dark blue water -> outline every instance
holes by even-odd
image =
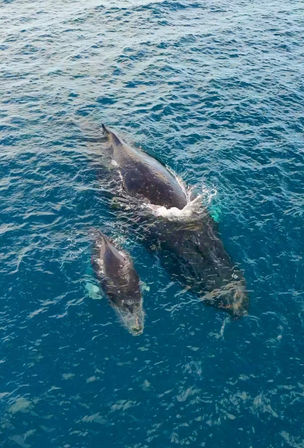
[[[108,447],[141,448],[178,446],[201,447],[304,447],[304,345],[303,198],[304,168],[303,158],[304,100],[303,27],[304,7],[301,1],[173,1],[125,0],[33,1],[17,0],[0,3],[0,146],[0,245],[1,249],[0,366],[0,442],[2,448],[83,448]],[[250,316],[232,322],[226,314],[203,305],[171,279],[156,257],[139,244],[121,223],[98,179],[98,142],[87,142],[84,124],[98,130],[102,121],[123,133],[176,172],[187,184],[211,194],[210,209],[220,217],[219,229],[226,248],[244,272],[250,294]],[[87,228],[97,226],[115,237],[131,254],[142,281],[146,317],[144,334],[133,338],[120,323],[106,299],[95,300],[91,285],[96,285],[90,266],[91,244]]]

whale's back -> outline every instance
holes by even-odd
[[[155,205],[164,206],[167,208],[175,207],[181,209],[185,207],[187,203],[187,198],[185,192],[175,177],[168,171],[166,167],[157,160],[141,150],[132,147],[123,142],[114,132],[110,131],[106,127],[106,132],[111,145],[113,158],[120,170],[122,176],[124,189],[132,196],[140,196],[146,199],[151,203]]]

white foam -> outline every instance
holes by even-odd
[[[179,184],[183,190],[185,194],[187,199],[187,203],[183,209],[180,209],[176,207],[168,208],[161,206],[149,203],[145,203],[144,207],[150,209],[155,216],[165,218],[169,220],[178,221],[185,221],[190,220],[196,217],[202,213],[203,209],[202,204],[206,206],[209,205],[218,192],[214,189],[209,189],[204,185],[202,186],[200,194],[197,194],[193,199],[193,188],[186,188],[182,180],[175,176]]]
[[[163,217],[169,220],[184,220],[193,217],[198,208],[197,205],[201,206],[201,196],[197,196],[196,198],[191,201],[188,201],[186,205],[183,209],[178,209],[177,207],[167,208],[164,206],[155,205],[146,203],[145,206],[150,209],[155,216],[159,217]]]
[[[214,188],[211,189],[207,187],[207,186],[203,184],[202,187],[202,192],[201,194],[203,203],[207,206],[208,205],[210,205],[213,200],[217,195],[217,190]]]

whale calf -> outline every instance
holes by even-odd
[[[118,136],[104,125],[101,126],[108,142],[110,154],[112,158],[112,163],[116,166],[120,173],[124,189],[129,195],[141,198],[148,201],[152,204],[162,206],[169,208],[175,207],[182,210],[187,204],[187,198],[185,192],[175,177],[159,162],[155,159],[139,149],[132,147],[126,143]]]
[[[117,247],[111,239],[99,231],[94,231],[95,240],[92,261],[94,270],[102,288],[106,292],[111,304],[118,314],[126,328],[134,335],[138,335],[143,332],[144,324],[144,320],[143,303],[139,283],[139,277],[133,265],[131,258],[127,252]]]

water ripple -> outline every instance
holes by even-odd
[[[2,306],[0,311],[1,439],[2,447],[93,447],[102,446],[138,448],[175,445],[201,447],[247,446],[303,447],[303,278],[303,102],[302,21],[304,5],[298,1],[251,2],[143,0],[37,2],[3,1],[1,6],[0,127],[0,231],[1,253],[0,278]],[[119,130],[126,137],[171,168],[195,191],[217,192],[206,206],[218,217],[221,236],[228,251],[245,273],[251,301],[250,316],[235,322],[211,308],[207,308],[167,274],[156,254],[142,247],[140,229],[131,237],[130,220],[118,220],[111,183],[105,177],[99,139],[102,121]],[[146,320],[145,333],[138,338],[131,338],[121,326],[103,294],[91,297],[87,285],[98,286],[90,267],[91,243],[87,229],[93,226],[102,228],[117,239],[131,253],[142,282]]]

